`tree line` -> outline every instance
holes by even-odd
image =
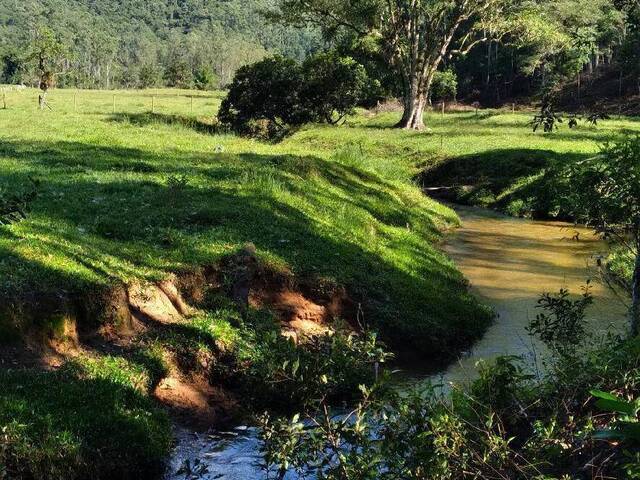
[[[143,88],[161,86],[208,89],[226,85],[240,66],[257,61],[273,52],[301,60],[322,46],[323,40],[314,28],[296,29],[268,22],[260,12],[273,6],[270,0],[231,0],[222,2],[215,0],[156,0],[124,2],[113,0],[0,0],[0,83],[38,85],[41,79],[38,65],[32,58],[32,47],[44,30],[51,32],[55,41],[64,47],[50,69],[55,75],[56,84],[61,87],[100,88]]]

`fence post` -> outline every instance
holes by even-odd
[[[6,92],[3,92],[3,109],[7,110],[6,96]]]
[[[442,104],[442,116],[444,119],[445,113],[445,102],[443,99]]]

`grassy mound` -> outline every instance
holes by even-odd
[[[1,230],[0,297],[14,304],[35,293],[86,291],[99,286],[138,279],[154,280],[173,272],[213,263],[248,242],[254,242],[262,259],[292,271],[295,275],[346,286],[353,299],[362,306],[364,321],[376,327],[392,344],[434,355],[452,352],[479,335],[491,317],[467,292],[465,282],[450,260],[437,248],[441,229],[458,223],[454,212],[425,197],[412,182],[416,167],[406,160],[404,140],[429,148],[432,138],[363,127],[349,128],[312,127],[275,146],[229,136],[202,134],[199,125],[208,120],[199,113],[214,113],[217,97],[196,99],[196,122],[178,122],[177,100],[156,96],[154,113],[144,111],[148,96],[116,94],[118,113],[112,114],[111,93],[79,92],[76,99],[78,113],[74,113],[72,91],[58,91],[50,96],[54,111],[38,112],[33,107],[33,92],[16,93],[0,116],[0,182],[7,190],[25,188],[32,177],[41,181],[38,197],[27,220]],[[190,99],[182,97],[184,111],[190,111]],[[100,100],[105,101],[103,113],[99,115]]]

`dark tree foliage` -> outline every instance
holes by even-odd
[[[302,104],[299,91],[303,82],[302,70],[299,64],[293,60],[275,56],[239,69],[220,108],[218,118],[221,123],[242,134],[272,138],[285,133],[288,128],[301,125],[311,120],[311,112],[307,111]]]
[[[276,138],[281,137],[294,128],[310,122],[322,121],[335,124],[351,113],[355,107],[365,96],[364,91],[369,83],[364,68],[352,59],[339,57],[332,52],[311,57],[301,65],[293,60],[278,56],[268,58],[254,64],[243,67],[238,71],[221,106],[218,116],[219,121],[237,133],[264,138]]]
[[[363,98],[363,93],[368,86],[368,80],[365,68],[350,57],[340,57],[332,52],[313,56],[307,59],[302,66],[304,84],[301,93],[302,100],[306,106],[311,111],[314,118],[323,120],[331,124],[335,124],[341,121],[345,116],[353,113],[353,109]]]

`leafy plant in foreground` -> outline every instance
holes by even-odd
[[[616,419],[611,429],[601,430],[595,434],[595,438],[610,440],[617,440],[624,441],[636,444],[640,444],[640,397],[633,400],[626,400],[610,393],[595,390],[590,393],[597,399],[596,406],[604,412],[616,414]]]
[[[444,396],[431,386],[400,392],[379,387],[363,388],[360,402],[350,411],[332,411],[323,401],[318,409],[292,418],[275,419],[266,415],[261,419],[265,465],[269,477],[281,479],[290,471],[325,480],[438,480],[490,478],[527,480],[581,478],[584,463],[590,460],[589,471],[599,471],[605,478],[622,478],[623,472],[638,472],[640,465],[631,453],[634,446],[640,403],[622,400],[640,388],[640,367],[636,342],[610,338],[602,343],[586,343],[578,356],[554,355],[548,375],[536,377],[529,374],[524,360],[519,357],[503,357],[480,365],[480,376],[468,387],[454,386],[450,396]],[[568,352],[575,348],[578,339],[584,340],[584,313],[592,298],[586,287],[581,298],[572,301],[566,291],[542,297],[540,303],[546,311],[534,330],[559,351]],[[588,392],[595,387],[603,390],[591,393],[601,399],[594,405]],[[594,407],[619,414],[604,416],[594,411]],[[608,394],[604,390],[619,391],[620,397]],[[611,441],[592,442],[604,438]]]
[[[588,307],[594,303],[589,282],[583,288],[582,296],[578,299],[572,300],[568,289],[561,289],[558,294],[545,293],[539,298],[537,307],[543,310],[543,313],[539,313],[526,329],[530,334],[537,337],[554,352],[567,354],[574,351],[576,346],[583,342],[586,332],[585,312]]]
[[[628,136],[618,141],[606,144],[599,155],[576,164],[569,173],[569,184],[571,188],[567,201],[575,218],[593,227],[595,231],[607,239],[613,240],[634,259],[634,264],[631,284],[632,302],[630,313],[631,335],[637,335],[640,331],[640,161],[640,136]]]

